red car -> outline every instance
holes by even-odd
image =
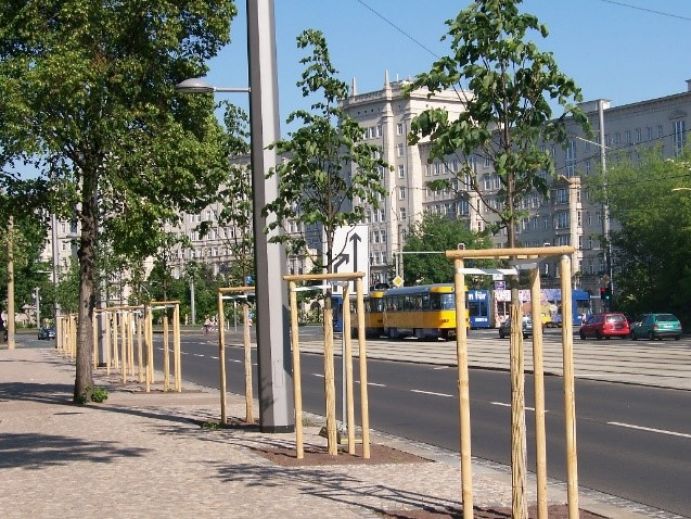
[[[586,339],[586,337],[594,337],[598,339],[614,337],[620,337],[624,338],[628,337],[630,333],[630,329],[628,321],[624,314],[620,313],[603,313],[593,315],[580,327],[579,334],[581,339]]]

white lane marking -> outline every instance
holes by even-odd
[[[453,398],[453,395],[449,394],[433,392],[414,389],[410,391],[416,393],[420,394],[424,394],[428,395],[445,397],[449,398]]]
[[[233,363],[241,363],[241,361],[236,359],[230,359],[229,361]]]
[[[691,434],[677,432],[652,428],[617,422],[607,422],[608,425],[610,425],[644,431],[657,433],[686,438],[691,438]]]
[[[210,356],[210,358],[215,360],[219,360],[219,357],[215,356]]]
[[[205,357],[205,355],[201,354],[194,354],[194,356],[199,357]]]
[[[501,406],[506,407],[511,407],[511,404],[507,403],[499,402],[489,402],[493,405]],[[526,406],[525,408],[528,412],[529,411],[535,412],[535,408],[533,407]],[[546,413],[549,411],[545,410],[545,414]]]
[[[433,368],[433,370],[444,370],[450,368],[447,366],[441,366]]]
[[[385,384],[370,382],[367,383],[368,386],[379,387],[387,387]],[[354,382],[357,384],[360,384],[361,382],[362,381],[358,380]]]
[[[313,373],[312,375],[319,378],[324,378],[324,375],[322,374],[317,373]]]

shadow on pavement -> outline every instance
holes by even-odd
[[[73,437],[35,433],[8,433],[0,436],[0,469],[9,468],[23,468],[31,470],[36,470],[53,466],[64,465],[77,461],[88,461],[96,463],[108,463],[116,458],[129,457],[142,457],[149,449],[135,448],[118,448],[114,442],[91,442]]]

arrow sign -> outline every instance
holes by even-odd
[[[363,286],[367,292],[369,285],[369,227],[366,225],[358,225],[354,226],[346,226],[338,228],[334,234],[333,247],[333,251],[342,253],[335,260],[333,266],[333,271],[341,273],[361,271],[365,273],[365,277],[363,281]],[[340,293],[340,285],[335,289],[335,293]],[[354,283],[351,283],[351,291],[355,290]]]

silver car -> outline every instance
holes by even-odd
[[[532,320],[530,316],[523,316],[522,321],[523,338],[527,338],[531,336],[533,331],[533,327]],[[499,338],[502,339],[511,335],[511,319],[507,318],[499,327]]]

